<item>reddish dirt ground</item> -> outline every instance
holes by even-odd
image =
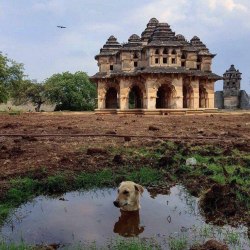
[[[133,137],[131,141],[125,142],[124,137],[98,137],[92,136],[88,137],[80,136],[76,134],[97,134],[129,135],[163,137],[161,136],[172,137],[172,140],[187,141],[196,142],[200,144],[205,143],[211,143],[223,145],[236,144],[242,145],[246,144],[249,145],[250,139],[250,112],[224,113],[195,115],[165,116],[105,115],[101,116],[90,113],[24,113],[20,115],[16,115],[0,114],[0,180],[2,183],[14,177],[23,176],[30,172],[39,174],[41,169],[45,166],[51,175],[55,172],[68,170],[73,171],[81,171],[83,170],[92,171],[105,165],[106,158],[102,155],[97,164],[95,159],[86,153],[87,148],[94,147],[105,148],[109,146],[140,146],[151,140],[156,140],[156,138]],[[75,164],[75,159],[82,162],[81,164]],[[20,135],[12,137],[2,135],[10,135],[16,134]],[[61,136],[45,136],[49,134],[57,135]],[[44,135],[41,137],[35,137],[32,135]],[[154,127],[153,130],[149,130],[150,125]],[[76,135],[73,137],[64,135]]]

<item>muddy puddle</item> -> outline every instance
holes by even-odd
[[[188,246],[196,242],[202,243],[208,239],[215,238],[218,240],[227,242],[231,249],[241,249],[245,250],[250,249],[249,241],[247,237],[247,230],[245,227],[233,228],[229,226],[219,227],[206,224],[198,208],[198,200],[187,193],[183,187],[179,186],[175,186],[170,189],[169,195],[159,195],[151,197],[149,192],[145,191],[141,200],[141,209],[139,213],[134,212],[121,214],[120,210],[113,206],[113,202],[117,194],[117,189],[99,189],[90,191],[66,193],[61,199],[57,198],[50,198],[42,196],[36,198],[32,201],[19,207],[7,220],[0,230],[1,237],[7,242],[13,242],[18,243],[22,241],[28,244],[47,244],[56,243],[61,244],[62,248],[80,244],[86,244],[95,241],[97,246],[103,246],[110,240],[118,236],[126,239],[132,236],[143,238],[152,238],[157,242],[165,249],[169,249],[169,242],[174,238],[185,238],[188,242]]]

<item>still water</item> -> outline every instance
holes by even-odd
[[[145,190],[141,199],[141,209],[139,212],[123,213],[117,208],[113,206],[113,202],[117,194],[117,189],[101,189],[79,192],[71,192],[64,194],[63,199],[40,196],[29,202],[19,207],[7,220],[0,230],[0,235],[5,241],[17,243],[23,241],[28,244],[44,244],[59,243],[63,246],[69,246],[81,243],[87,243],[95,241],[97,245],[103,245],[110,239],[119,236],[127,238],[133,236],[144,238],[153,238],[162,245],[164,249],[168,249],[168,243],[169,237],[187,237],[190,244],[196,241],[202,242],[215,236],[219,240],[226,240],[230,242],[229,236],[236,235],[239,239],[238,246],[230,246],[230,249],[250,249],[245,227],[240,227],[236,229],[228,226],[221,227],[206,225],[198,207],[198,199],[189,195],[182,186],[177,186],[171,188],[168,195],[157,195],[151,196],[149,192]]]

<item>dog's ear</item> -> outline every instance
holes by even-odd
[[[140,192],[141,195],[144,191],[144,188],[140,185],[139,184],[135,184],[135,190],[139,192]]]

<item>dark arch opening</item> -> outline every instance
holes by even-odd
[[[129,94],[129,109],[139,109],[143,108],[143,94],[141,90],[138,86],[133,86],[130,91]]]
[[[161,88],[160,86],[157,92],[156,104],[156,108],[158,109],[171,108],[171,103],[172,91],[170,86],[166,85],[162,85]]]
[[[175,55],[176,54],[176,50],[174,50],[176,49],[172,50],[172,54]]]
[[[156,49],[155,52],[155,54],[159,54],[159,49]]]
[[[164,48],[163,53],[164,55],[168,54],[168,49]]]
[[[112,87],[110,88],[109,88],[106,94],[106,109],[117,109],[118,107],[118,94],[116,89]]]
[[[135,52],[133,56],[134,59],[138,59],[138,56],[136,52]]]

